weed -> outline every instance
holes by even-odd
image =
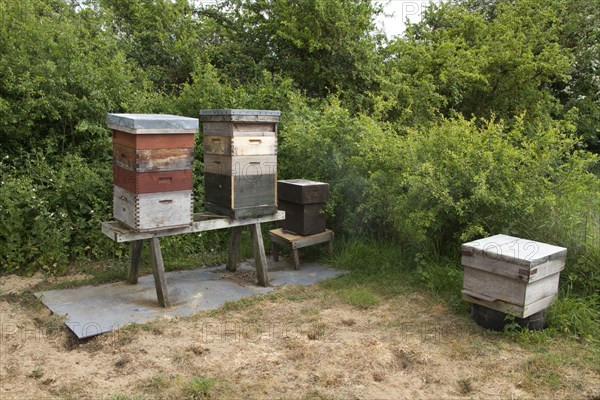
[[[204,399],[209,397],[209,394],[215,385],[215,380],[211,378],[205,377],[194,377],[187,385],[185,389],[186,394],[188,395],[190,399],[195,400]]]
[[[137,396],[133,397],[123,394],[117,394],[108,398],[108,400],[140,400],[141,398]]]
[[[163,391],[171,386],[172,380],[163,373],[159,373],[149,378],[140,385],[143,390],[150,393]]]
[[[469,394],[469,393],[473,392],[474,388],[473,387],[472,380],[469,378],[463,378],[458,380],[459,392],[460,394],[465,395]]]
[[[43,370],[41,367],[37,367],[31,371],[27,376],[27,377],[35,379],[37,379],[41,378],[44,374]]]

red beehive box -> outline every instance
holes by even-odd
[[[192,174],[194,135],[198,128],[198,119],[164,114],[108,114],[107,119],[108,126],[113,132],[113,180],[114,184],[113,201],[114,218],[137,230],[144,231],[192,224]]]

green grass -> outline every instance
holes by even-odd
[[[368,288],[356,287],[354,288],[346,288],[338,290],[338,294],[345,303],[358,308],[362,309],[366,309],[374,307],[381,303],[381,298]]]
[[[214,379],[206,377],[193,377],[185,387],[185,392],[189,399],[196,400],[204,399],[209,397],[211,391],[214,387],[216,383]]]
[[[169,377],[162,373],[159,373],[155,375],[142,382],[140,386],[146,392],[151,393],[155,393],[163,391],[168,388],[172,385],[173,381],[172,377]]]

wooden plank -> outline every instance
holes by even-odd
[[[299,270],[300,268],[300,263],[298,249],[292,249],[291,252],[295,270]]]
[[[193,157],[193,148],[169,149],[136,149],[115,144],[113,147],[113,164],[119,167],[136,172],[146,172],[167,171],[192,169]]]
[[[115,219],[135,230],[144,231],[162,229],[171,229],[175,227],[189,226],[193,223],[192,212],[192,190],[182,191],[158,193],[136,194],[115,186],[113,190],[113,214]]]
[[[558,293],[560,275],[558,272],[544,278],[531,283],[527,284],[526,288],[524,305],[528,305],[536,302],[544,298]]]
[[[329,184],[301,179],[293,179],[289,180],[278,180],[278,191],[279,195],[278,199],[297,204],[303,204],[326,203],[329,198]]]
[[[209,173],[205,173],[204,185],[205,191],[205,210],[223,215],[234,217],[245,217],[270,214],[274,213],[276,209],[275,185],[276,175],[238,176],[234,177],[227,175]]]
[[[464,267],[464,274],[463,289],[472,294],[479,294],[479,297],[491,301],[498,300],[521,306],[527,306],[549,296],[554,295],[558,292],[560,273],[556,273],[531,283],[514,279],[473,268],[468,267]]]
[[[277,155],[271,155],[235,156],[218,155],[212,154],[206,154],[204,157],[204,169],[205,173],[209,173],[238,176],[261,175],[275,175],[277,171]]]
[[[194,148],[194,133],[182,134],[132,134],[116,130],[113,130],[113,143],[118,145],[136,149],[157,149],[180,148]]]
[[[141,256],[143,245],[142,239],[137,241],[132,241],[130,247],[130,267],[128,277],[128,282],[131,284],[137,284],[138,280],[139,270],[141,262]]]
[[[166,308],[170,306],[168,295],[168,290],[164,270],[164,264],[161,251],[159,238],[152,238],[150,241],[150,251],[153,269],[154,278],[158,301],[161,306]]]
[[[230,271],[236,271],[238,263],[238,258],[242,232],[242,226],[237,226],[232,228],[231,229],[231,233],[228,258],[226,269]]]
[[[221,136],[208,136],[205,134],[203,141],[203,154],[227,155],[231,155],[231,148],[232,142],[231,137]]]
[[[268,261],[266,257],[260,223],[250,224],[249,226],[251,237],[253,243],[254,257],[255,261],[258,284],[265,287],[269,286],[268,269]]]
[[[137,172],[116,166],[113,166],[113,176],[114,184],[132,193],[139,194],[180,191],[189,190],[193,189],[192,169],[182,170],[174,170],[150,172]]]
[[[271,241],[271,251],[274,263],[279,261],[279,249],[277,243]]]
[[[465,266],[489,272],[494,274],[501,275],[514,279],[522,281],[533,282],[554,274],[564,269],[565,263],[565,258],[563,257],[550,260],[545,263],[535,266],[531,268],[509,262],[480,254],[476,254],[470,253],[466,254],[462,254],[462,264]]]
[[[277,154],[277,140],[275,136],[236,136],[232,137],[218,136],[205,136],[203,144],[204,150],[204,154],[225,155],[236,156],[263,155],[272,155]]]
[[[270,175],[251,175],[235,176],[233,182],[234,187],[233,192],[234,197],[233,202],[233,209],[239,209],[260,206],[271,206],[275,207],[277,203],[275,190],[276,184],[276,175],[272,174]]]
[[[325,203],[307,204],[299,204],[283,201],[280,196],[278,204],[278,208],[286,212],[286,219],[279,222],[279,226],[286,230],[291,231],[303,236],[306,236],[326,231],[326,216],[322,212]]]
[[[462,299],[468,302],[477,304],[521,318],[526,318],[547,308],[552,302],[557,294],[549,296],[531,304],[525,306],[513,304],[501,301],[502,300],[491,301],[483,299],[477,294],[473,294],[464,290],[462,292]]]
[[[224,118],[217,118],[212,121],[205,121],[202,123],[203,133],[204,136],[248,136],[252,135],[269,136],[276,136],[277,130],[277,121],[271,120],[257,120],[244,122],[239,120],[228,120]]]
[[[219,210],[206,206],[209,204],[219,206],[226,210],[230,210],[233,209],[233,177],[229,175],[217,174],[206,172],[205,171],[204,178],[205,208],[211,212],[219,213]]]
[[[246,207],[233,209],[229,208],[222,207],[218,205],[206,202],[205,203],[205,210],[223,216],[236,219],[244,219],[253,218],[272,215],[278,212],[276,205],[267,205]]]
[[[166,227],[160,230],[141,232],[135,230],[118,221],[106,221],[101,224],[102,233],[112,240],[119,243],[148,239],[156,237],[163,237],[189,233],[195,233],[220,229],[231,228],[235,226],[243,226],[258,223],[264,223],[277,221],[285,218],[285,212],[278,211],[273,214],[250,218],[245,218],[233,219],[209,213],[200,213],[194,214],[193,222],[192,226],[174,227]]]
[[[231,147],[231,156],[267,155],[273,155],[277,154],[277,138],[273,136],[272,137],[250,136],[243,136],[239,137],[233,137]]]
[[[301,236],[284,230],[280,228],[269,231],[270,239],[285,246],[289,246],[293,249],[296,248],[296,249],[334,240],[334,233],[330,230],[316,234],[307,236]]]
[[[521,282],[507,277],[468,267],[464,267],[463,289],[473,293],[480,293],[490,299],[499,300],[512,304],[525,305],[525,294],[526,286],[525,282]]]

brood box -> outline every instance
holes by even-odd
[[[142,231],[169,228],[192,224],[192,174],[194,135],[198,128],[198,120],[174,115],[152,114],[108,114],[107,119],[108,126],[113,132],[113,214],[115,219],[135,229]]]
[[[237,218],[250,217],[273,214],[277,211],[276,190],[277,164],[277,127],[280,111],[250,110],[203,110],[199,112],[203,128],[205,204],[206,211]]]
[[[325,231],[326,227],[326,216],[322,212],[323,208],[329,197],[329,185],[325,183],[299,179],[293,179],[291,180],[282,180],[278,181],[278,208],[286,213],[286,219],[279,222],[279,226],[286,230],[294,232],[300,235],[311,235]]]
[[[462,263],[464,267],[463,300],[477,304],[521,318],[525,318],[547,308],[555,297],[558,291],[560,272],[564,267],[567,252],[566,248],[504,235],[496,235],[462,245]]]

